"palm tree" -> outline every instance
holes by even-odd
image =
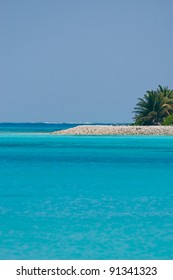
[[[159,84],[157,91],[159,93],[163,93],[164,96],[170,99],[173,99],[173,90],[169,89],[167,86],[163,87],[160,85]]]
[[[135,124],[138,125],[160,125],[165,117],[166,117],[172,113],[173,113],[173,91],[168,89],[168,87],[162,87],[159,85],[158,89],[155,91],[147,91],[143,98],[138,98],[139,101],[134,109],[135,117],[134,116]]]

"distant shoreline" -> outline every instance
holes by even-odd
[[[52,132],[51,134],[60,135],[173,135],[173,126],[129,126],[121,125],[117,126],[107,125],[80,125],[75,127],[59,131]]]

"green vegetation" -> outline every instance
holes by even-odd
[[[138,125],[169,125],[173,124],[173,90],[171,90],[167,87],[163,87],[159,85],[159,87],[154,91],[147,91],[143,98],[138,98],[139,101],[134,109],[135,117],[134,116],[135,123],[133,124]],[[169,123],[170,124],[165,124],[165,123]]]
[[[165,118],[164,119],[162,123],[162,125],[168,125],[166,126],[173,125],[173,114],[171,115],[170,115]]]

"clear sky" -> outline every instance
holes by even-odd
[[[159,84],[173,87],[173,0],[14,0],[0,0],[0,116],[0,121],[17,122],[42,121],[65,122],[131,122],[133,116],[132,112],[138,97],[142,97],[146,90],[156,89]]]

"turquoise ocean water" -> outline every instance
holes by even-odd
[[[33,124],[24,124],[0,124],[0,259],[173,259],[173,137],[155,136],[60,136],[39,133],[53,130],[50,124]],[[63,125],[59,125],[57,129],[61,129]]]

